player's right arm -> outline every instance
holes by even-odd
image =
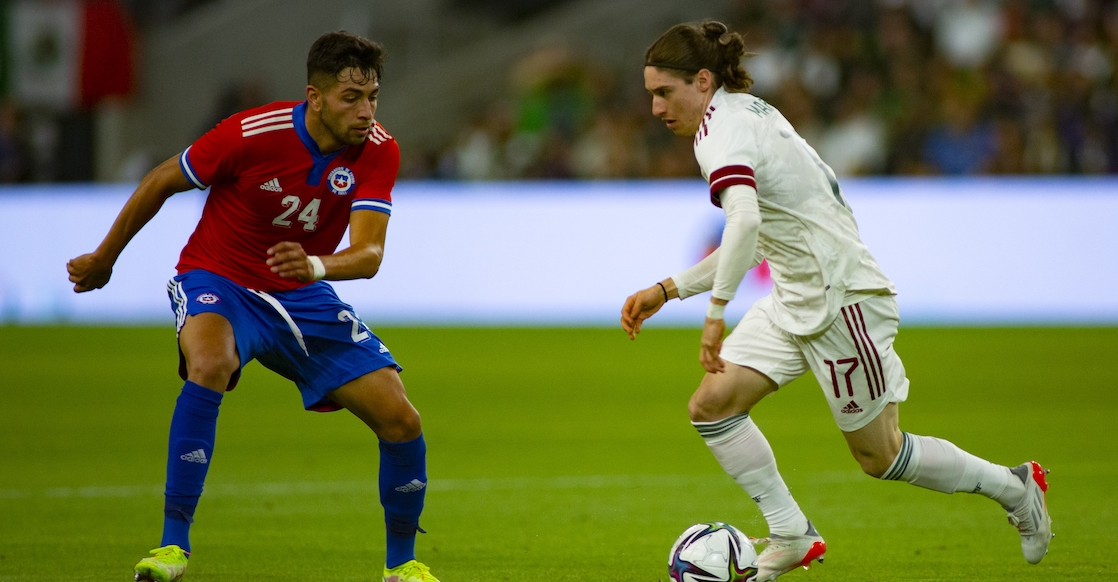
[[[637,292],[627,298],[622,310],[622,326],[632,340],[639,333],[642,323],[658,311],[669,299],[676,298],[681,300],[713,289],[722,254],[720,246],[695,265],[664,280],[657,284]],[[752,261],[745,267],[748,270],[758,265],[765,258],[757,251]]]
[[[146,175],[122,209],[106,236],[96,250],[67,261],[69,280],[74,283],[74,292],[80,293],[103,287],[108,283],[116,260],[130,240],[155,216],[166,200],[173,194],[195,188],[182,172],[177,154],[161,164]]]

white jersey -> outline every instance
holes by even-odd
[[[842,307],[870,293],[895,293],[892,282],[886,277],[859,237],[857,225],[831,169],[822,162],[813,148],[797,134],[789,122],[775,108],[751,94],[726,92],[721,88],[716,91],[695,136],[694,151],[703,175],[710,184],[711,201],[718,207],[721,190],[738,184],[755,187],[761,220],[757,241],[757,253],[768,260],[773,284],[772,299],[758,303],[769,313],[774,323],[791,334],[805,336],[820,332],[834,321]]]

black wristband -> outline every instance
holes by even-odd
[[[662,282],[658,282],[657,285],[659,285],[663,291],[664,295],[665,302],[669,301],[669,297],[665,287]]]

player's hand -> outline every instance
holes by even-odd
[[[69,274],[69,279],[74,285],[73,290],[77,293],[81,293],[104,287],[111,278],[113,262],[93,253],[88,253],[72,259],[67,262],[67,270]]]
[[[313,281],[313,267],[308,259],[308,255],[299,243],[291,242],[281,242],[267,250],[267,254],[272,256],[266,262],[272,272],[283,278],[295,278],[303,282]]]
[[[628,334],[631,340],[640,332],[643,322],[657,312],[665,304],[664,293],[659,285],[654,285],[628,297],[621,311],[621,325]]]
[[[725,369],[725,362],[720,358],[720,354],[725,330],[725,319],[712,319],[708,317],[705,321],[701,340],[700,361],[704,369],[709,373],[722,373]]]

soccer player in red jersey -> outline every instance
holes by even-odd
[[[168,290],[176,318],[183,386],[171,421],[162,545],[136,566],[136,580],[168,582],[182,579],[190,553],[189,531],[213,451],[218,411],[225,392],[234,388],[244,365],[254,359],[297,384],[306,409],[320,411],[347,409],[373,429],[380,441],[380,498],[386,514],[387,548],[383,579],[387,582],[437,582],[426,566],[415,560],[414,546],[427,483],[424,440],[419,415],[406,396],[397,364],[387,348],[325,281],[374,277],[380,267],[400,157],[397,142],[374,120],[384,53],[378,43],[339,30],[317,38],[308,55],[306,101],[274,103],[229,117],[180,154],[153,169],[141,182],[96,250],[68,261],[67,267],[76,293],[103,288],[122,249],[173,194],[194,188],[211,189],[198,225],[184,249]],[[350,246],[335,253],[347,226],[350,230]]]

